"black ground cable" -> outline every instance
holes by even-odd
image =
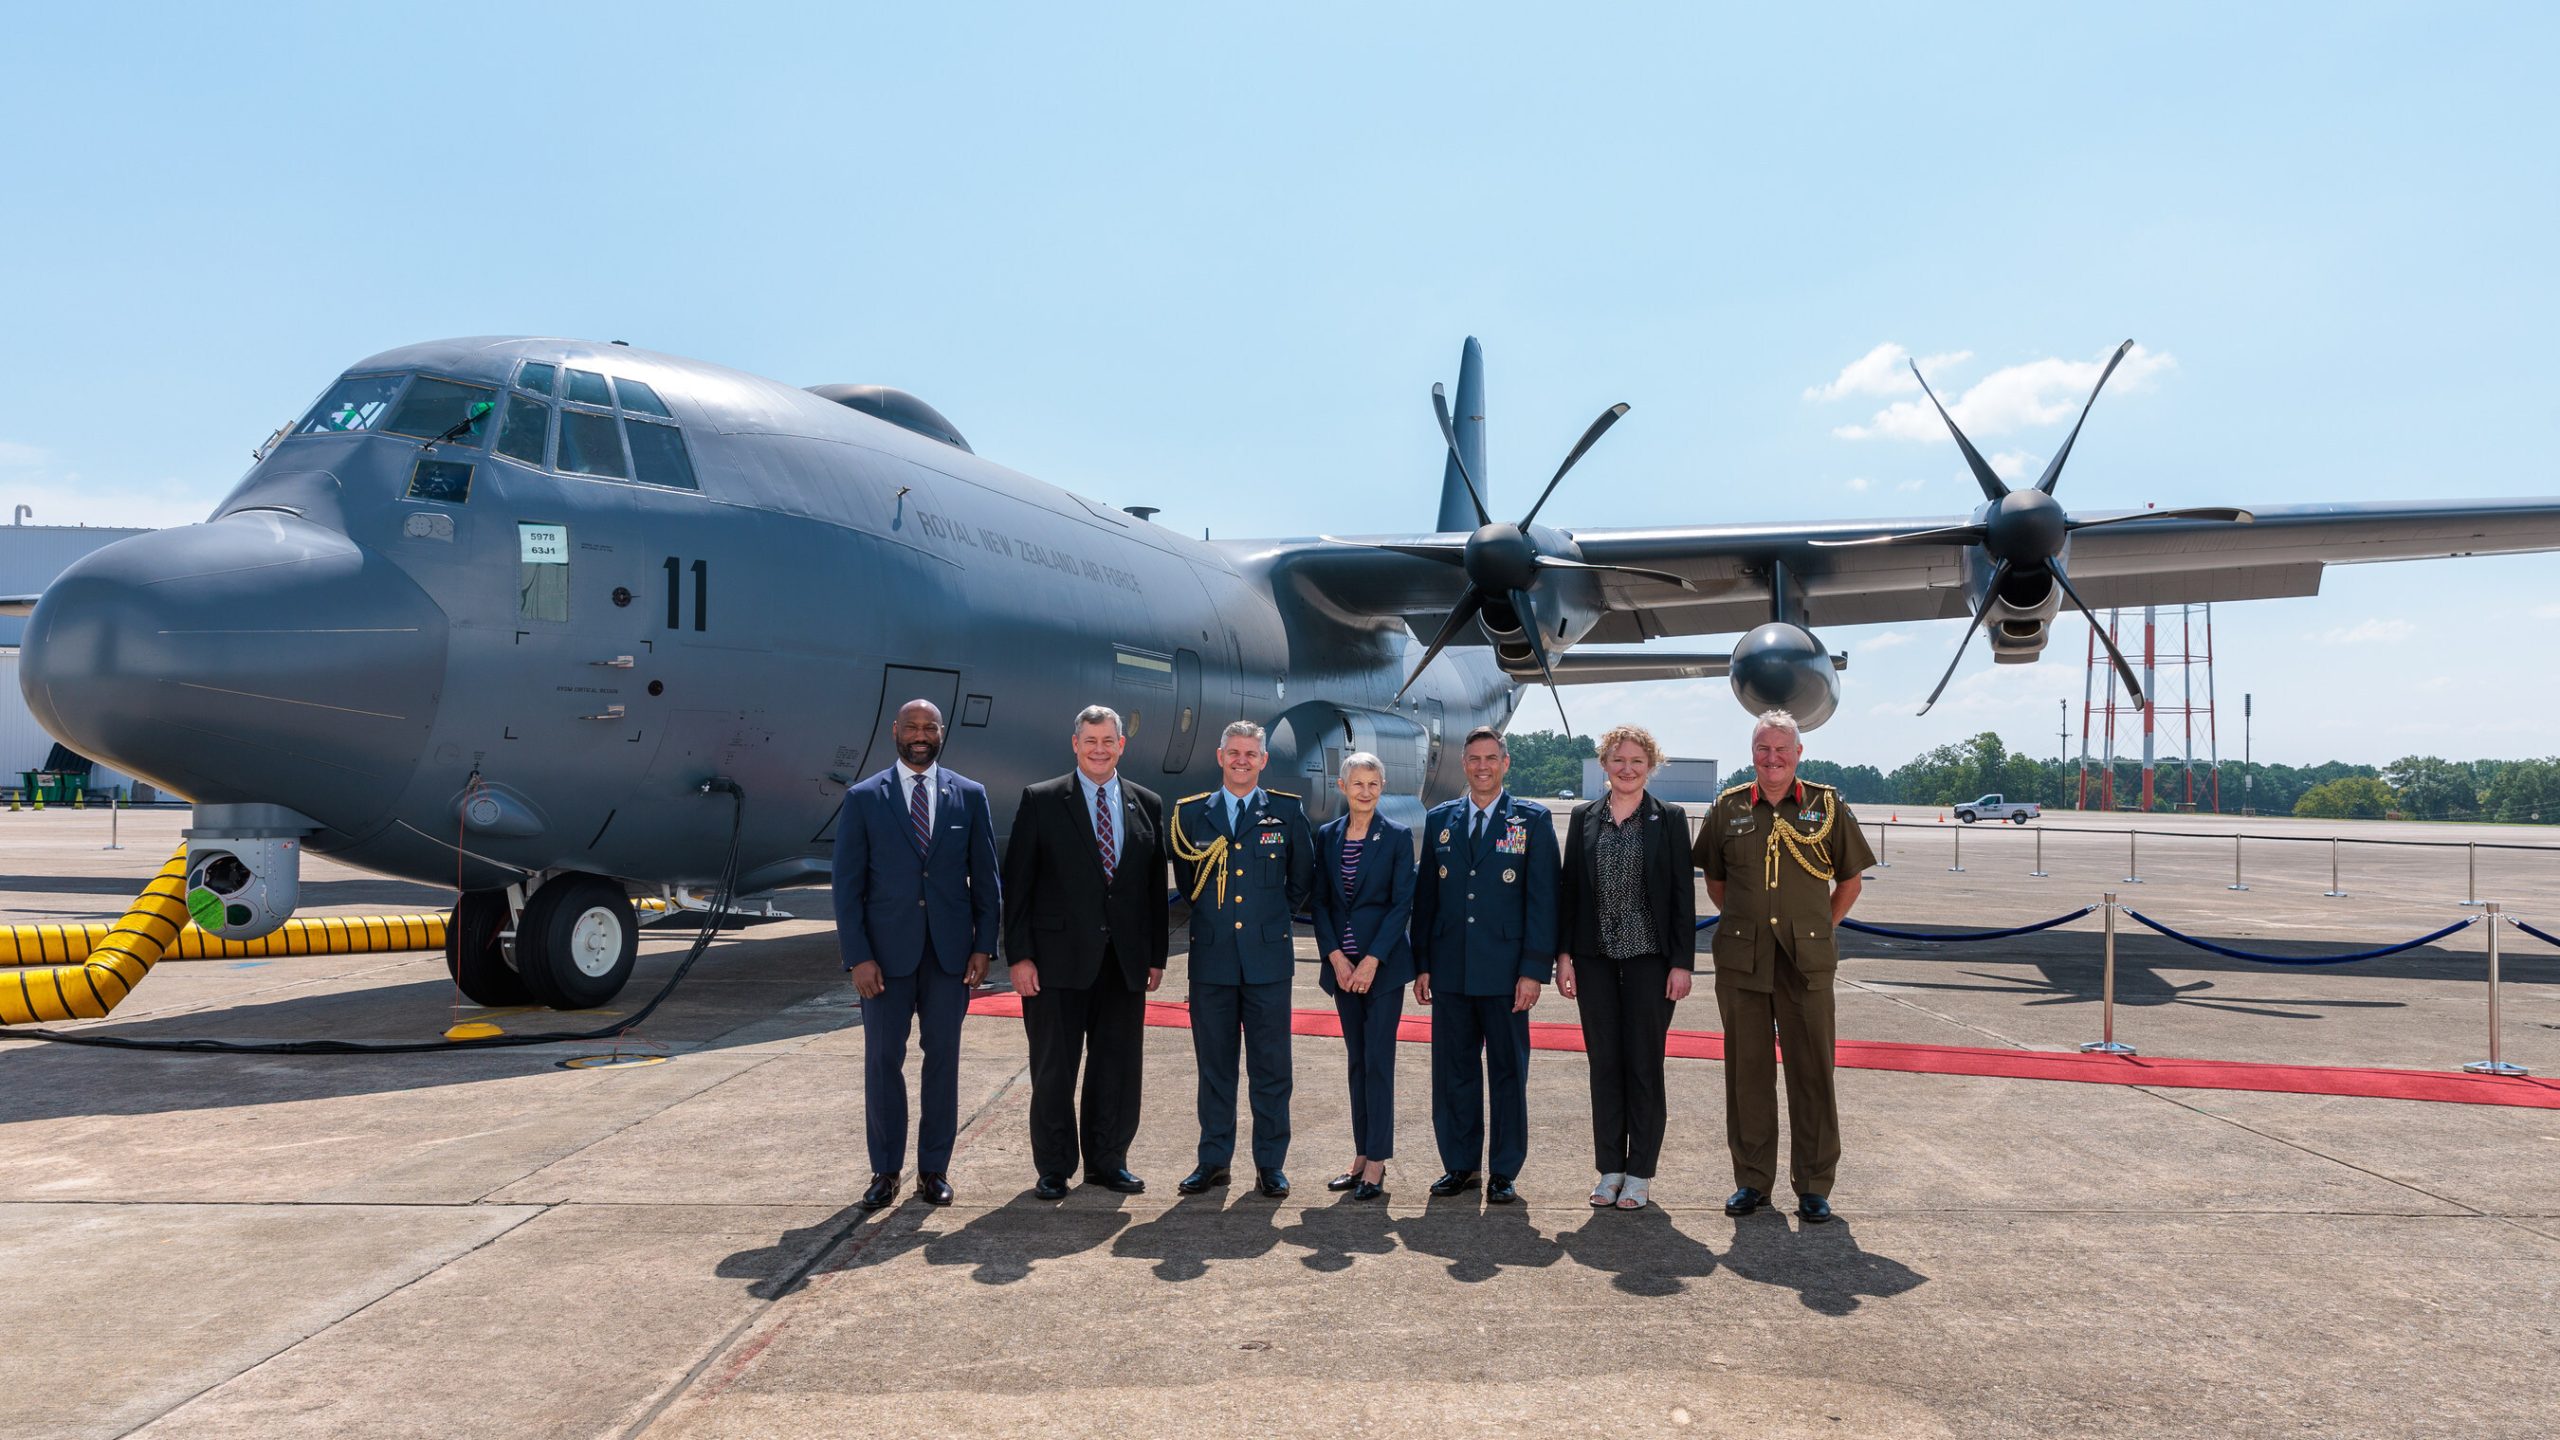
[[[328,1055],[436,1053],[614,1040],[637,1028],[674,992],[719,933],[719,923],[734,903],[743,832],[743,792],[734,782],[717,778],[703,786],[704,791],[730,794],[733,802],[732,834],[718,887],[704,913],[703,926],[686,955],[661,988],[637,1013],[604,1027],[580,1032],[555,1032],[427,1042],[366,1042],[333,1040],[246,1042],[205,1039],[155,1039],[36,1029],[0,1029],[0,1039],[22,1039],[99,1048],[177,1053]]]

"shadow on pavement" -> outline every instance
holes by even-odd
[[[1929,1277],[1894,1259],[1860,1250],[1849,1222],[1840,1219],[1821,1226],[1790,1225],[1783,1216],[1766,1214],[1733,1221],[1733,1244],[1723,1258],[1725,1267],[1742,1280],[1796,1290],[1803,1306],[1825,1316],[1847,1316],[1860,1308],[1863,1299],[1895,1297],[1928,1282]]]
[[[1682,1231],[1667,1212],[1657,1206],[1632,1213],[1595,1209],[1580,1229],[1558,1233],[1557,1243],[1564,1254],[1585,1267],[1611,1274],[1614,1287],[1623,1293],[1645,1297],[1666,1297],[1686,1291],[1689,1281],[1709,1276],[1720,1263],[1709,1246]]]

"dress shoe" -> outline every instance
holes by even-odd
[[[1487,1202],[1497,1204],[1508,1204],[1516,1202],[1519,1198],[1512,1177],[1497,1174],[1489,1178],[1485,1193]]]
[[[1068,1181],[1064,1174],[1043,1173],[1038,1175],[1034,1191],[1035,1198],[1044,1201],[1052,1201],[1064,1198],[1068,1192]]]
[[[939,1172],[920,1172],[917,1178],[917,1195],[927,1203],[936,1206],[948,1206],[954,1202],[954,1193],[944,1174]]]
[[[1363,1180],[1357,1183],[1351,1193],[1351,1200],[1363,1202],[1376,1200],[1387,1194],[1381,1182]]]
[[[1446,1172],[1429,1186],[1431,1195],[1442,1197],[1453,1196],[1474,1187],[1477,1183],[1476,1171],[1469,1170]]]
[[[1286,1198],[1291,1188],[1289,1180],[1283,1172],[1277,1169],[1263,1169],[1257,1171],[1257,1192],[1265,1198],[1278,1199]]]
[[[1108,1172],[1088,1172],[1085,1177],[1085,1184],[1098,1186],[1120,1194],[1129,1195],[1143,1194],[1145,1190],[1145,1181],[1123,1168]]]
[[[1825,1195],[1806,1194],[1799,1197],[1798,1217],[1808,1224],[1826,1223],[1834,1218],[1834,1213]]]
[[[893,1173],[874,1173],[868,1186],[857,1203],[865,1212],[875,1212],[890,1205],[895,1198],[899,1187],[899,1174]]]
[[[1726,1215],[1738,1217],[1750,1215],[1769,1203],[1770,1197],[1766,1192],[1747,1186],[1739,1189],[1727,1198],[1724,1207]]]
[[[1202,1167],[1197,1168],[1177,1183],[1177,1193],[1188,1196],[1200,1194],[1213,1187],[1221,1187],[1230,1183],[1230,1171],[1225,1167]]]
[[[1338,1193],[1354,1189],[1361,1183],[1356,1172],[1348,1171],[1331,1178],[1327,1183],[1327,1190]]]

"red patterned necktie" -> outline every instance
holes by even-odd
[[[1111,882],[1116,866],[1113,821],[1109,805],[1109,791],[1107,786],[1098,786],[1096,790],[1095,813],[1095,832],[1102,866],[1107,884]]]
[[[913,841],[921,857],[929,849],[931,825],[925,775],[914,775],[910,810]]]

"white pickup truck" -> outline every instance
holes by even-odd
[[[1972,802],[1959,803],[1954,810],[1955,817],[1962,823],[1970,824],[1978,820],[2007,820],[2023,825],[2040,814],[2040,806],[2035,802],[2007,803],[2001,794],[1988,794]]]

